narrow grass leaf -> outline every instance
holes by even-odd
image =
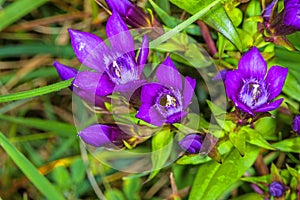
[[[40,174],[34,165],[20,152],[15,148],[3,134],[4,133],[0,132],[0,142],[1,146],[7,153],[10,157],[23,172],[26,176],[44,196],[48,199],[64,200],[65,199],[62,194],[59,193],[54,187],[44,176]]]

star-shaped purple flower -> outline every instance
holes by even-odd
[[[267,65],[265,61],[256,47],[254,47],[242,56],[238,64],[238,68],[239,69],[227,72],[226,77],[225,83],[226,91],[228,98],[232,100],[237,108],[255,117],[255,113],[266,112],[276,109],[282,103],[283,99],[274,100],[280,93],[284,84],[288,71],[288,69],[279,66],[275,66],[271,67],[267,74]]]
[[[126,25],[116,11],[107,20],[106,31],[111,47],[108,47],[102,39],[93,34],[70,29],[69,31],[72,47],[76,56],[80,62],[91,70],[80,71],[76,73],[68,67],[56,62],[54,64],[62,79],[73,77],[75,77],[72,87],[76,92],[74,93],[85,93],[86,97],[83,98],[86,99],[91,98],[88,96],[96,97],[104,97],[111,94],[113,91],[124,92],[130,92],[134,90],[145,81],[142,77],[143,68],[146,62],[149,50],[149,43],[146,34],[143,39],[139,55],[136,60],[134,49],[134,41]]]
[[[159,82],[148,83],[142,86],[141,97],[141,105],[137,114],[136,113],[136,117],[145,121],[153,125],[160,126],[164,123],[170,124],[178,122],[185,116],[188,114],[186,110],[191,101],[196,83],[196,80],[186,76],[183,85],[181,76],[176,67],[170,58],[171,57],[167,57],[165,61],[159,66],[156,72],[156,76]]]

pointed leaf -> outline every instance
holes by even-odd
[[[218,198],[224,192],[240,179],[240,178],[252,165],[256,159],[259,151],[258,147],[248,145],[245,156],[242,158],[236,148],[232,149],[230,153],[225,157],[224,161],[221,165],[213,160],[200,166],[196,176],[190,193],[189,200],[193,200],[206,199],[214,200]]]
[[[234,25],[228,16],[223,6],[222,5],[218,5],[209,10],[206,14],[200,17],[200,19],[216,30],[221,33],[229,40],[241,51],[242,51],[242,45],[237,31],[234,26]],[[170,0],[171,2],[180,8],[192,14],[194,14],[206,7],[208,5],[215,1],[213,0],[205,0],[201,1],[197,0]]]

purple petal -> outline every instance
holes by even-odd
[[[70,29],[68,29],[70,34],[72,47],[76,56],[81,63],[88,67],[97,71],[102,72],[105,68],[105,64],[109,61],[106,61],[110,54],[110,50],[102,40],[102,39],[97,36],[93,34],[79,31]]]
[[[161,84],[163,84],[168,87],[171,87],[169,86],[179,89],[181,92],[182,88],[182,80],[181,76],[176,67],[172,61],[169,56],[168,56],[164,62],[159,66],[156,72],[156,76],[158,80]]]
[[[139,54],[137,61],[138,66],[140,71],[140,73],[142,73],[145,63],[146,65],[148,55],[149,53],[149,41],[147,36],[145,35],[144,35],[141,48]]]
[[[187,76],[188,77],[185,77],[184,85],[183,98],[183,109],[186,109],[189,105],[191,102],[192,98],[194,94],[194,90],[196,85],[196,80],[192,78]]]
[[[224,69],[220,71],[213,77],[213,79],[211,80],[218,81],[220,80],[225,81],[227,72],[232,70],[227,69]]]
[[[111,11],[112,10],[116,10],[120,15],[125,16],[127,14],[128,10],[129,9],[133,6],[132,5],[128,0],[105,0]]]
[[[132,92],[136,90],[146,82],[146,80],[139,80],[135,81],[132,81],[124,84],[116,85],[115,87],[115,91],[123,93],[130,92]]]
[[[104,96],[95,96],[95,94],[88,93],[87,91],[82,90],[78,88],[75,88],[73,91],[74,93],[89,104],[93,106],[99,107],[105,109],[105,102],[110,102],[110,99],[108,97]]]
[[[285,0],[284,3],[285,10],[284,23],[285,25],[294,27],[299,30],[300,30],[300,16],[299,12],[300,8],[300,2],[297,0]]]
[[[277,109],[279,107],[283,100],[283,98],[276,100],[260,107],[254,110],[254,112],[266,112]]]
[[[139,109],[139,110],[136,115],[136,118],[141,119],[146,122],[156,126],[162,126],[165,121],[165,118],[159,113],[155,107],[156,106],[152,106],[149,104],[142,104]]]
[[[109,126],[101,125],[92,125],[88,127],[79,132],[78,134],[82,140],[86,143],[96,147],[99,147],[108,145],[112,143],[109,138],[109,134],[110,130]]]
[[[288,70],[289,69],[278,66],[272,66],[268,72],[265,82],[266,82],[266,85],[270,93],[270,95],[268,98],[269,101],[273,99],[279,95],[282,89],[288,73]]]
[[[142,86],[141,97],[141,101],[142,103],[146,103],[152,105],[154,105],[156,100],[156,98],[159,92],[160,91],[164,88],[161,84],[155,83],[149,83]]]
[[[273,0],[265,9],[262,14],[262,16],[265,20],[269,21],[270,18],[273,10],[274,5],[278,3],[276,2],[279,0]]]
[[[228,98],[233,100],[239,93],[243,83],[242,76],[242,75],[239,70],[235,70],[233,71],[229,71],[226,73],[225,86],[226,91]]]
[[[243,111],[244,112],[245,112],[253,116],[254,116],[254,114],[252,110],[247,106],[245,105],[241,102],[239,102],[235,97],[232,99],[236,107]]]
[[[200,135],[194,134],[190,134],[186,136],[179,142],[179,144],[181,148],[189,153],[196,154],[194,153],[199,153],[201,149],[202,145],[202,137]]]
[[[267,65],[265,61],[259,51],[256,47],[253,47],[253,48],[243,55],[238,64],[238,70],[242,73],[244,78],[248,77],[252,77],[257,79],[258,80],[264,79],[267,69]]]
[[[85,91],[91,95],[104,96],[106,96],[112,93],[115,85],[114,84],[110,79],[106,73],[101,74],[93,72],[88,71],[84,71],[78,73],[73,83],[74,87]]]
[[[300,134],[300,115],[295,115],[292,120],[292,128],[299,136]]]
[[[56,61],[54,61],[53,65],[56,69],[59,75],[62,80],[67,80],[75,77],[78,71],[75,69],[68,66],[62,64]]]
[[[175,113],[171,115],[168,117],[167,118],[166,123],[171,124],[180,122],[188,113],[189,112],[183,111],[181,112]]]
[[[134,51],[134,41],[126,25],[123,21],[118,13],[119,12],[113,11],[111,16],[109,18],[106,25],[106,32],[110,42],[112,49],[121,53],[132,52]]]

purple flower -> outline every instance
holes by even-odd
[[[106,27],[106,31],[110,44],[111,48],[106,45],[99,37],[93,34],[70,29],[69,30],[73,50],[79,61],[84,65],[93,71],[88,70],[77,72],[76,76],[73,82],[73,89],[87,94],[84,95],[91,95],[96,98],[99,97],[104,97],[111,94],[114,90],[120,92],[131,92],[144,82],[142,75],[143,68],[146,62],[149,50],[149,44],[147,36],[144,36],[138,59],[135,58],[134,47],[134,41],[126,25],[122,20],[118,13],[114,12],[108,20]],[[68,67],[56,62],[54,64],[61,77],[66,78],[74,75]],[[86,97],[83,99],[90,98],[90,97]]]
[[[124,141],[128,140],[131,137],[119,128],[121,127],[114,125],[104,125],[96,124],[98,125],[93,125],[89,126],[78,133],[79,137],[86,143],[93,146],[98,147],[114,148],[119,147],[119,148],[124,146],[123,140]]]
[[[217,81],[222,81],[220,80],[224,81],[226,79],[226,75],[229,70],[230,72],[230,69],[223,69],[217,73],[213,78],[212,80]]]
[[[196,134],[190,134],[186,136],[179,142],[180,147],[187,152],[191,154],[194,154],[199,153],[202,146],[202,137],[200,135]]]
[[[154,17],[147,14],[139,7],[132,3],[128,0],[105,0],[110,9],[119,13],[120,17],[121,16],[125,23],[133,27],[133,28],[148,27],[158,26],[159,27],[161,26]]]
[[[284,19],[284,23],[286,26],[290,26],[295,28],[298,30],[300,30],[300,1],[298,0],[284,0],[284,10],[285,14]]]
[[[295,115],[292,121],[292,128],[296,133],[300,135],[300,115],[296,115],[296,117]]]
[[[274,181],[276,182],[272,182],[269,186],[269,194],[274,197],[279,197],[283,195],[284,189],[283,185],[281,183]]]
[[[181,76],[171,59],[168,56],[165,61],[159,66],[156,72],[156,76],[158,80],[158,83],[149,83],[142,86],[141,97],[141,105],[137,114],[136,113],[136,117],[156,126],[160,126],[164,123],[170,124],[178,122],[185,116],[188,114],[186,110],[191,101],[196,82],[195,79],[189,78],[191,77],[186,77],[183,85]]]
[[[227,72],[226,77],[225,83],[226,91],[228,98],[232,100],[237,108],[253,116],[257,113],[270,111],[276,109],[282,103],[283,99],[274,100],[280,93],[284,84],[288,71],[288,69],[279,66],[275,66],[271,67],[267,74],[267,65],[265,61],[256,47],[254,47],[242,56],[238,64],[238,68],[239,69]]]

